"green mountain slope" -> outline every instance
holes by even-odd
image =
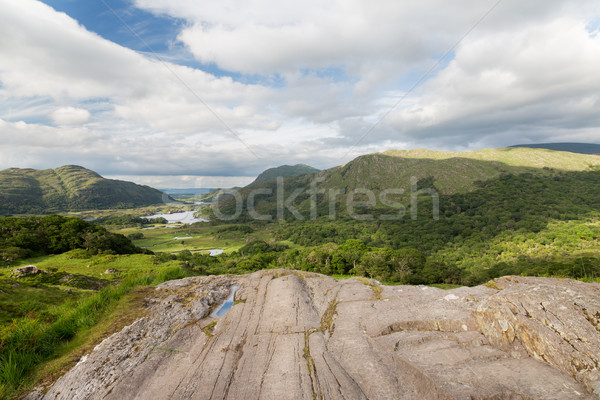
[[[364,156],[368,159],[383,160],[381,168],[376,165],[372,168],[375,173],[374,180],[388,184],[402,184],[406,189],[410,177],[415,175],[419,180],[431,177],[437,189],[446,194],[470,191],[474,189],[476,181],[486,181],[507,173],[518,174],[527,172],[537,174],[550,174],[557,171],[585,171],[600,167],[600,156],[594,155],[586,155],[542,149],[518,148],[501,148],[462,152],[435,151],[420,149],[402,151],[396,150],[390,150],[383,153]],[[356,163],[361,157],[351,162]],[[378,172],[379,168],[385,172]],[[351,167],[356,170],[355,166]]]
[[[540,148],[558,151],[564,151],[576,153],[587,154],[600,154],[600,144],[586,143],[577,143],[566,142],[562,143],[551,143],[529,144],[522,144],[511,146],[510,147],[514,148],[518,147],[535,148]]]
[[[284,251],[266,248],[262,254],[239,253],[247,259],[236,261],[236,266],[245,271],[277,266],[331,274],[357,274],[385,281],[412,283],[478,284],[503,275],[535,275],[572,277],[589,280],[600,280],[600,156],[553,151],[545,149],[511,148],[456,153],[423,150],[391,151],[361,156],[344,165],[313,174],[287,178],[282,185],[272,181],[251,185],[240,190],[241,195],[213,205],[225,216],[253,226],[255,219],[277,222],[269,225],[279,240],[294,247]],[[388,196],[386,201],[381,200],[385,189],[401,189]],[[317,188],[316,203],[312,202],[311,186]],[[418,178],[417,191],[413,196],[414,180],[410,177]],[[358,197],[353,189],[363,189]]]
[[[12,168],[0,171],[0,215],[32,213],[43,213],[80,210],[131,207],[162,203],[164,194],[156,189],[124,181],[105,179],[95,172],[79,166],[69,165],[54,169],[42,170]]]
[[[492,278],[508,275],[526,275],[557,276],[596,279],[600,278],[600,198],[600,171],[561,171],[553,175],[509,174],[477,184],[477,188],[470,192],[439,196],[439,219],[432,218],[432,205],[426,195],[418,201],[418,218],[411,218],[410,213],[396,220],[381,220],[375,209],[367,210],[374,218],[362,221],[339,214],[335,221],[325,217],[302,221],[289,220],[277,225],[277,239],[289,241],[301,246],[319,246],[307,250],[300,258],[295,256],[289,262],[311,271],[334,271],[328,273],[347,273],[354,265],[347,261],[342,271],[334,265],[335,252],[330,249],[334,243],[341,248],[345,242],[358,240],[363,245],[407,251],[414,249],[426,259],[425,264],[406,266],[402,282],[427,283],[438,282],[466,284],[482,283]],[[380,276],[383,280],[389,279],[376,270],[385,271],[388,261],[366,256],[360,259],[370,277]]]
[[[304,164],[298,164],[293,166],[285,165],[268,169],[261,173],[251,184],[252,185],[262,183],[267,181],[274,180],[278,177],[288,177],[297,176],[319,172],[320,170]]]
[[[537,176],[549,176],[567,172],[600,170],[600,155],[587,155],[541,149],[517,148],[502,148],[467,152],[448,152],[419,149],[403,151],[395,150],[361,156],[344,165],[336,167],[313,174],[287,178],[284,185],[286,197],[296,189],[304,189],[293,202],[297,209],[305,213],[309,208],[310,195],[308,190],[313,182],[317,182],[316,186],[321,192],[318,206],[320,216],[328,212],[329,194],[331,190],[348,193],[356,189],[368,189],[378,194],[387,189],[403,189],[405,194],[401,198],[405,200],[409,196],[411,188],[411,178],[419,181],[419,188],[434,188],[441,194],[453,194],[470,192],[476,189],[478,182],[484,182],[509,174],[517,175],[527,173]],[[255,208],[259,213],[275,215],[277,184],[273,181],[252,183],[240,191],[246,208],[248,194],[257,189],[271,190],[272,194],[260,194],[254,198]],[[222,201],[223,210],[230,216],[235,206],[232,198]],[[344,201],[345,195],[340,195],[335,202]]]

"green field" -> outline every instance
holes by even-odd
[[[64,254],[27,260],[26,264],[35,262],[37,266],[47,272],[23,278],[10,278],[10,270],[1,270],[0,286],[0,399],[18,398],[21,392],[43,381],[47,381],[57,377],[103,338],[120,329],[139,315],[144,291],[148,288],[165,281],[185,277],[194,273],[182,269],[177,261],[163,261],[151,255],[97,255],[83,258],[78,249]],[[107,274],[107,268],[115,271]]]
[[[221,236],[216,233],[214,228],[207,227],[195,227],[169,228],[159,227],[152,229],[127,228],[114,231],[123,234],[127,236],[133,233],[142,233],[145,237],[142,239],[133,240],[134,244],[140,247],[156,252],[163,252],[176,253],[186,250],[193,252],[204,252],[208,255],[208,249],[222,249],[226,252],[235,251],[241,247],[246,239],[251,240],[251,238],[238,237],[235,235],[227,235]]]
[[[246,243],[256,240],[270,240],[273,235],[266,226],[261,230],[256,230],[251,233],[244,234],[234,231],[222,231],[234,225],[213,225],[205,223],[197,223],[192,225],[186,225],[176,228],[168,228],[163,225],[158,225],[153,229],[147,229],[135,227],[116,229],[112,231],[127,236],[138,233],[143,234],[144,239],[132,239],[136,246],[156,252],[178,253],[184,250],[209,254],[208,249],[223,249],[226,254],[236,251]]]

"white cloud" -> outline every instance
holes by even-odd
[[[106,178],[111,179],[115,179],[128,181],[161,189],[203,188],[228,188],[237,186],[242,187],[247,185],[253,181],[256,177],[232,176],[206,176],[174,175],[170,176],[158,175],[141,175],[107,175]]]
[[[293,2],[280,3],[274,0],[225,0],[218,2],[135,0],[132,4],[149,11],[186,20],[178,37],[197,59],[243,75],[239,82],[228,76],[217,77],[205,70],[159,61],[111,42],[87,30],[71,18],[36,0],[0,0],[0,166],[46,167],[70,163],[81,164],[106,174],[136,176],[251,176],[270,166],[303,162],[322,168],[344,163],[353,155],[390,148],[430,147],[444,149],[467,149],[513,144],[517,142],[562,140],[600,141],[600,36],[590,32],[589,24],[600,19],[600,4],[594,0],[530,0],[526,2],[504,1],[462,42],[427,82],[405,98],[393,112],[373,129],[375,123],[400,99],[422,74],[488,11],[497,0],[425,0],[418,2],[349,0]],[[356,148],[349,147],[365,136]]]
[[[135,0],[138,6],[154,12],[185,18],[193,24],[183,30],[179,37],[200,61],[215,63],[225,69],[247,73],[280,73],[288,79],[287,91],[295,97],[280,104],[286,115],[306,118],[310,123],[335,124],[337,132],[324,138],[331,146],[349,146],[370,131],[357,150],[366,150],[371,143],[456,148],[489,144],[506,145],[514,141],[560,138],[570,135],[600,141],[598,132],[587,125],[598,126],[597,75],[599,50],[597,38],[584,29],[587,23],[600,17],[600,6],[597,1],[535,0],[524,2],[501,2],[456,49],[456,58],[424,86],[404,100],[395,111],[373,130],[373,125],[404,93],[393,86],[402,81],[400,88],[410,87],[428,67],[474,25],[497,2],[427,0],[417,3],[378,1],[347,1],[296,3],[283,7],[275,0],[227,1],[199,7],[193,1]],[[304,68],[318,69],[340,67],[351,79],[332,85],[296,73]],[[389,93],[397,95],[395,99],[384,100]],[[392,91],[381,92],[387,84]]]
[[[215,129],[215,118],[198,99],[196,95],[219,110],[230,121],[236,118],[235,113],[228,114],[228,110],[241,103],[251,103],[252,98],[264,96],[265,88],[244,85],[233,82],[230,78],[217,78],[202,71],[154,60],[110,42],[86,30],[65,14],[55,12],[49,7],[36,1],[26,0],[15,2],[1,0],[3,11],[0,17],[0,35],[4,38],[0,43],[0,79],[3,91],[15,98],[46,96],[58,102],[72,102],[80,100],[108,98],[124,117],[133,119],[140,123],[168,131],[172,120],[179,124],[193,113],[195,118],[188,121],[187,130]],[[238,115],[238,119],[248,120],[248,115]],[[175,125],[174,132],[183,131]]]
[[[258,159],[240,143],[233,139],[208,141],[203,134],[180,136],[175,136],[161,132],[139,135],[135,126],[124,124],[117,124],[107,132],[95,129],[89,125],[56,127],[39,124],[29,124],[22,121],[8,122],[0,119],[0,159],[4,165],[1,167],[47,168],[70,164],[81,165],[104,174],[113,175],[134,175],[139,176],[154,175],[177,176],[181,175],[200,176],[255,176],[265,169],[265,165],[293,164],[303,162],[310,158],[310,162],[318,166],[322,163],[323,157],[327,158],[327,149],[314,148],[310,153],[303,150],[307,145],[303,142],[300,147],[291,147],[286,144],[270,143],[270,151],[266,152],[259,145],[253,149],[264,158]]]
[[[134,52],[120,47],[87,31],[74,20],[62,13],[58,13],[42,3],[30,0],[16,1],[1,0],[2,8],[0,34],[4,38],[0,43],[0,53],[3,57],[0,67],[0,78],[4,87],[16,96],[50,96],[56,99],[102,97],[114,95],[117,88],[120,92],[142,90],[144,86],[132,87],[129,74],[141,60]],[[125,65],[128,68],[117,68]]]
[[[412,100],[414,104],[398,111],[388,119],[389,124],[403,135],[417,139],[422,135],[442,139],[446,135],[473,136],[473,130],[479,130],[481,135],[496,135],[512,130],[516,137],[524,133],[550,137],[555,133],[571,128],[575,131],[590,125],[599,128],[600,75],[594,72],[600,70],[600,37],[591,37],[581,21],[564,18],[512,32],[500,32],[465,41],[448,67],[426,84]],[[600,141],[600,129],[587,138],[591,141]]]
[[[213,62],[225,69],[247,73],[293,73],[300,68],[328,68],[332,66],[345,68],[350,74],[358,76],[373,67],[377,68],[393,61],[397,70],[405,70],[415,63],[430,59],[432,53],[439,52],[448,47],[452,38],[451,34],[475,20],[475,16],[482,13],[487,4],[473,3],[468,9],[452,12],[452,18],[426,11],[442,6],[443,0],[427,0],[417,7],[404,2],[374,1],[337,1],[329,2],[315,1],[288,3],[284,6],[275,0],[231,1],[200,7],[192,2],[171,2],[164,0],[137,0],[136,5],[157,12],[162,12],[188,19],[192,24],[181,32],[179,39],[186,44],[195,56],[203,62]],[[433,40],[423,33],[436,32]]]
[[[360,78],[372,69],[383,70],[392,66],[397,74],[440,55],[475,24],[495,4],[496,0],[460,0],[450,3],[444,0],[423,0],[419,2],[391,2],[387,0],[337,0],[326,2],[315,0],[282,3],[276,0],[230,0],[201,4],[192,0],[175,2],[168,0],[134,0],[138,7],[160,14],[165,14],[187,20],[191,25],[183,29],[179,37],[202,62],[213,62],[228,70],[263,74],[267,72],[292,73],[300,68],[327,68],[338,65]],[[526,2],[502,2],[481,26],[480,31],[507,31],[552,19],[565,14],[581,16],[599,10],[594,0],[581,0],[574,6],[569,0],[530,0]]]
[[[89,111],[84,109],[69,106],[67,107],[63,107],[52,112],[50,116],[54,123],[58,125],[80,125],[85,123],[89,121],[91,115]]]

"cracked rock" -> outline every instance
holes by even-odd
[[[600,285],[544,278],[505,277],[485,286],[448,290],[411,286],[382,286],[377,281],[353,279],[339,281],[322,275],[296,271],[270,270],[243,276],[197,277],[168,282],[159,286],[148,301],[148,311],[145,316],[102,342],[50,388],[40,388],[29,395],[30,399],[422,399],[598,399],[598,358],[600,354]],[[227,298],[234,284],[239,286],[233,307],[219,320],[210,316],[213,310]]]

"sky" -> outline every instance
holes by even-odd
[[[600,143],[600,2],[596,0],[427,0],[332,0],[327,2],[312,0],[203,0],[0,0],[0,169],[12,167],[46,169],[68,164],[82,165],[107,177],[125,179],[160,188],[225,187],[249,184],[259,172],[278,165],[303,163],[322,169],[346,163],[358,155],[394,149],[424,148],[462,151],[527,143],[568,142]]]

